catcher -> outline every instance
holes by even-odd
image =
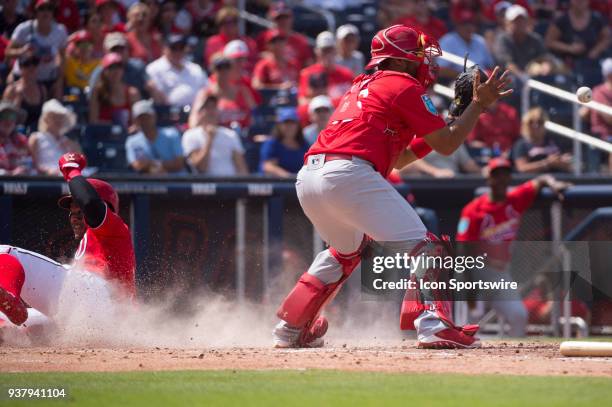
[[[427,87],[435,81],[437,70],[434,58],[442,54],[437,42],[419,30],[403,25],[395,25],[377,32],[371,43],[372,58],[367,68],[378,68],[373,74],[361,75],[355,79],[350,90],[344,95],[326,127],[306,154],[304,166],[297,175],[296,188],[300,203],[305,213],[329,247],[318,255],[282,303],[277,313],[281,320],[274,330],[275,347],[322,347],[322,337],[327,331],[327,321],[320,313],[360,262],[361,251],[370,238],[399,253],[417,254],[426,236],[426,228],[408,202],[401,197],[385,179],[393,167],[400,168],[434,150],[448,156],[460,146],[477,121],[479,114],[500,98],[509,95],[507,72],[500,75],[497,66],[486,82],[481,83],[479,70],[475,72],[465,109],[451,125],[447,125],[437,112],[426,92]],[[480,345],[472,330],[454,326],[441,307],[421,303],[419,312],[411,314],[413,320],[403,322],[416,328],[419,345],[425,347],[474,347]]]
[[[69,212],[69,220],[76,240],[80,241],[72,266],[62,265],[42,255],[12,246],[0,245],[0,311],[15,325],[24,324],[28,318],[28,306],[53,319],[63,295],[73,296],[77,301],[84,300],[104,309],[105,304],[116,302],[118,298],[132,300],[135,294],[135,257],[129,229],[118,215],[119,203],[118,195],[109,183],[95,179],[87,179],[80,174],[86,165],[85,157],[76,153],[67,153],[59,159],[60,170],[68,184],[71,194],[60,198],[58,205]]]

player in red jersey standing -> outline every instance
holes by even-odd
[[[560,195],[570,184],[558,181],[550,175],[542,175],[526,182],[509,191],[507,190],[511,180],[511,163],[503,157],[491,159],[488,165],[488,175],[487,182],[491,191],[474,199],[463,208],[458,226],[457,241],[475,241],[482,242],[479,246],[479,252],[488,254],[486,273],[495,272],[494,280],[512,281],[512,277],[508,267],[510,260],[509,244],[498,244],[502,242],[511,242],[516,239],[520,224],[521,216],[531,207],[541,188],[547,186]],[[489,301],[490,305],[510,326],[509,336],[520,337],[525,336],[525,330],[528,320],[528,314],[519,294],[514,292],[515,298],[509,298],[506,291],[502,299]]]
[[[401,197],[385,179],[393,167],[400,168],[433,150],[449,155],[461,145],[475,124],[480,113],[498,99],[511,93],[507,88],[506,72],[500,76],[498,67],[486,82],[481,84],[478,76],[474,82],[473,100],[462,115],[448,127],[440,117],[425,90],[434,81],[437,68],[433,59],[442,53],[437,42],[423,33],[407,26],[395,25],[380,31],[371,42],[372,59],[366,68],[378,67],[374,74],[358,76],[340,102],[330,121],[306,155],[305,164],[297,176],[296,188],[301,207],[329,247],[318,255],[282,303],[277,313],[281,320],[274,330],[275,347],[310,347],[322,345],[322,337],[327,329],[327,320],[319,314],[359,263],[361,251],[368,237],[398,252],[410,253],[426,236],[426,228],[407,201]],[[456,327],[445,324],[434,310],[426,310],[414,320],[420,344],[434,343],[451,347],[473,347],[478,345],[477,339]]]
[[[62,265],[42,255],[12,246],[0,245],[0,310],[16,325],[22,325],[28,317],[27,304],[51,319],[56,313],[63,296],[74,296],[76,301],[87,298],[89,303],[100,307],[121,300],[131,301],[135,295],[135,257],[129,229],[118,214],[119,199],[117,194],[110,184],[96,179],[87,179],[80,174],[86,164],[85,156],[75,153],[66,153],[59,161],[59,167],[68,184],[71,194],[60,198],[57,205],[69,211],[69,219],[75,238],[80,241],[73,265]]]

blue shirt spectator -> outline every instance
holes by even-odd
[[[304,156],[308,149],[308,145],[304,139],[300,125],[296,109],[292,107],[287,107],[278,109],[277,116],[277,123],[274,128],[272,134],[272,138],[268,140],[262,145],[260,153],[261,163],[261,171],[268,175],[286,178],[295,175],[303,167]]]
[[[135,103],[132,109],[132,115],[140,131],[126,139],[126,153],[128,164],[137,172],[157,174],[171,173],[176,174],[186,174],[186,170],[181,143],[181,136],[178,130],[172,127],[157,127],[155,113],[152,101],[144,100]]]
[[[487,47],[485,39],[481,35],[477,34],[477,15],[471,11],[465,10],[458,14],[455,22],[456,26],[455,30],[443,36],[440,40],[440,45],[443,51],[451,53],[463,57],[467,52],[470,60],[477,64],[484,70],[493,68],[495,63],[492,56]],[[463,71],[463,64],[456,64],[439,58],[438,63],[441,69],[440,74],[442,77],[454,79],[457,74]]]

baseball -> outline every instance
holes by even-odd
[[[578,100],[582,103],[587,103],[591,101],[592,99],[592,90],[588,87],[580,87],[576,92],[576,96]]]

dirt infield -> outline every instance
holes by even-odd
[[[267,348],[218,348],[196,349],[150,348],[115,349],[97,348],[30,348],[0,347],[0,372],[82,371],[179,370],[248,369],[256,370],[275,369],[333,369],[359,371],[486,374],[542,375],[603,376],[612,377],[612,358],[568,358],[560,356],[557,343],[527,342],[485,342],[482,349],[472,350],[422,350],[416,348],[413,341],[407,340],[398,345],[365,347],[334,343],[323,349],[278,350]]]

